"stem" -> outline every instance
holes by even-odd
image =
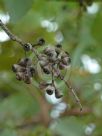
[[[0,25],[1,27],[9,37],[11,40],[15,41],[21,45],[22,46],[24,46],[26,43],[27,45],[27,43],[23,41],[11,32],[2,21],[1,19],[0,21]],[[39,61],[39,56],[35,48],[33,46],[32,50],[36,56]],[[32,44],[31,43],[31,45],[32,45]],[[25,56],[26,56],[26,55],[25,54]]]
[[[33,46],[32,50],[37,58],[39,62],[39,57],[38,53],[34,47]]]
[[[13,34],[11,32],[6,26],[6,24],[5,26],[1,20],[0,21],[0,25],[1,27],[9,37],[10,39],[17,42],[23,46],[24,46],[25,43],[19,38]]]
[[[52,85],[55,86],[54,84],[54,80],[53,69],[53,64],[52,67]]]
[[[70,83],[66,81],[62,75],[59,75],[59,78],[64,81],[66,85],[70,90],[75,98],[76,102],[78,103],[80,107],[80,111],[82,111],[83,108],[81,104],[80,100],[76,94],[73,88]]]

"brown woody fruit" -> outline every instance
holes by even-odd
[[[33,77],[35,72],[34,66],[33,68],[32,65],[32,60],[29,58],[24,58],[20,60],[18,64],[14,64],[12,67],[13,72],[17,73],[16,74],[16,79],[20,81],[23,80],[25,83],[30,84],[31,82],[31,77]]]
[[[14,64],[12,67],[13,72],[25,72],[26,68],[25,70],[25,67],[23,67],[17,64]]]
[[[55,89],[52,85],[48,85],[45,89],[45,90],[48,95],[52,95],[54,93]]]
[[[60,61],[59,65],[58,65],[60,70],[62,70],[68,67],[65,66],[67,65],[65,65],[61,62]]]
[[[62,98],[63,97],[62,93],[61,95],[58,89],[55,89],[55,97],[58,98]]]
[[[24,79],[24,74],[21,72],[17,72],[16,75],[16,79],[20,81]]]
[[[30,76],[33,77],[35,72],[35,71],[34,67],[29,67],[30,72]]]
[[[29,58],[24,58],[20,60],[18,64],[19,65],[23,67],[30,66],[32,65],[32,60]]]
[[[31,84],[31,78],[27,75],[25,75],[23,80],[25,80],[23,81],[27,84]]]
[[[57,57],[56,59],[57,55],[57,52],[56,54],[55,48],[51,47],[47,47],[43,52],[45,53],[43,54],[46,54],[48,58],[48,60],[52,62],[55,61],[56,61]]]
[[[52,95],[53,94],[53,90],[47,89],[46,92],[48,95]]]
[[[50,74],[51,72],[51,71],[49,67],[50,66],[44,66],[46,67],[42,67],[43,72],[46,74]]]
[[[40,54],[39,57],[39,63],[41,67],[46,66],[48,64],[48,60],[46,55],[44,54]]]
[[[61,57],[59,63],[59,68],[60,70],[65,69],[69,67],[71,63],[71,59],[69,55],[70,54],[66,52],[62,52]]]
[[[56,44],[57,49],[58,48],[62,48],[62,45],[60,44]]]
[[[23,47],[25,51],[30,51],[32,49],[32,45],[30,43],[26,43],[26,45],[25,43]]]
[[[41,46],[45,44],[45,40],[42,38],[38,39],[38,40],[37,44]]]

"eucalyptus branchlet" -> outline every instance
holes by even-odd
[[[10,32],[10,30],[5,26],[1,20],[0,21],[0,25],[1,27],[6,33],[10,38],[11,40],[15,41],[23,47],[23,50],[26,52],[32,52],[30,53],[34,54],[34,59],[32,55],[32,60],[30,57],[26,57],[26,55],[22,58],[15,64],[13,64],[12,69],[16,76],[16,79],[20,81],[24,81],[27,84],[31,84],[32,82],[32,78],[36,75],[36,71],[38,74],[39,72],[36,66],[39,63],[41,70],[44,74],[49,75],[50,78],[51,76],[51,80],[49,84],[46,80],[45,82],[40,84],[40,88],[44,90],[47,95],[52,95],[53,93],[58,101],[63,96],[61,90],[59,90],[56,83],[56,79],[59,80],[57,79],[63,80],[69,89],[73,94],[75,98],[81,109],[82,109],[82,107],[79,99],[71,85],[66,81],[64,79],[62,75],[62,70],[64,70],[68,69],[71,64],[71,59],[69,53],[63,50],[62,45],[58,43],[56,46],[49,46],[49,45],[43,49],[43,50],[38,53],[36,46],[39,47],[40,47],[43,45],[45,45],[45,39],[43,38],[39,38],[36,43],[32,44],[27,42],[27,43],[23,41],[19,38]],[[34,61],[35,60],[37,61]]]

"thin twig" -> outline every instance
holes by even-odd
[[[20,45],[24,47],[24,45],[29,44],[23,41],[11,32],[7,27],[2,21],[1,19],[0,22],[0,26],[5,32],[9,37],[11,40],[15,41],[20,44]],[[32,50],[36,56],[39,61],[39,56],[35,48],[33,46]],[[32,45],[31,43],[30,45]],[[25,56],[26,56],[26,55],[25,54]]]
[[[80,100],[74,90],[70,83],[64,79],[64,78],[60,73],[59,78],[64,81],[66,85],[72,93],[75,98],[76,102],[78,103],[80,107],[80,110],[81,112],[83,108],[81,104]]]
[[[32,50],[37,58],[39,62],[39,55],[35,48],[33,46]]]
[[[92,114],[93,110],[89,107],[85,107],[82,111],[81,113],[78,108],[70,109],[72,110],[67,110],[63,113],[59,116],[61,117],[72,116],[81,116],[85,115],[83,116],[90,114]]]
[[[76,101],[79,105],[80,106],[80,110],[81,112],[83,108],[81,104],[80,100],[75,92],[75,91],[69,82],[68,83],[69,79],[67,82],[64,78],[65,77],[60,74],[59,73],[59,69],[56,70],[58,71],[56,71],[58,75],[58,76],[60,79],[60,80],[64,81],[64,82],[69,89],[73,95]]]
[[[0,20],[0,25],[1,27],[9,37],[10,39],[17,42],[21,45],[23,46],[25,43],[19,38],[13,34],[11,32],[6,26],[7,25],[3,25],[5,24]]]
[[[54,77],[53,68],[53,64],[52,66],[52,85],[54,85]]]

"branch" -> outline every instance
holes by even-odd
[[[60,117],[71,116],[78,116],[89,115],[87,114],[92,113],[92,109],[88,107],[87,107],[83,109],[81,113],[78,108],[72,109],[73,110],[68,110],[63,113],[62,114]]]
[[[2,21],[0,18],[0,26],[5,32],[9,37],[11,40],[15,41],[21,45],[24,49],[26,51],[32,50],[32,53],[33,51],[39,61],[39,56],[36,50],[32,45],[31,43],[27,43],[22,40],[12,33],[6,26]],[[37,43],[35,44],[33,45],[35,45],[39,44]]]
[[[78,109],[79,108],[71,109],[73,110],[68,110],[61,114],[60,118],[62,118],[68,116],[84,116],[90,114],[88,113],[92,113],[92,109],[87,107],[86,108],[85,107],[81,113]],[[32,127],[33,126],[34,128],[34,125],[43,124],[42,116],[40,114],[39,116],[33,117],[35,118],[28,121],[23,121],[25,122],[21,124],[16,126],[15,128],[19,129],[23,129]],[[52,120],[54,119],[50,120],[49,124],[52,122],[50,121],[54,121]]]
[[[1,27],[9,37],[10,39],[17,42],[23,46],[26,44],[19,38],[10,32],[10,31],[6,26],[6,24],[5,26],[1,20],[0,21],[0,25]]]
[[[64,81],[64,82],[69,89],[72,93],[75,98],[76,102],[78,103],[80,107],[80,111],[82,112],[82,108],[83,110],[80,100],[76,94],[72,86],[71,87],[71,83],[70,83],[64,79],[65,78],[61,75],[59,75],[59,78]]]

